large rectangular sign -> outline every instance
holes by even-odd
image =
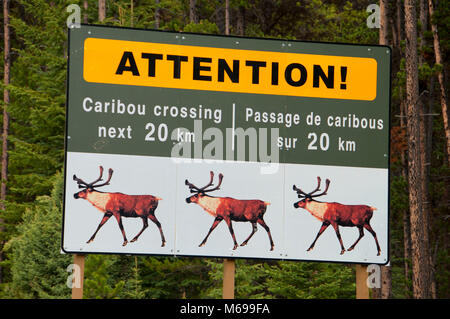
[[[371,263],[384,264],[388,262],[390,49],[386,47],[213,36],[83,25],[70,30],[66,142],[65,189],[62,249],[69,253],[108,253],[229,257]]]

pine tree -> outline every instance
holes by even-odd
[[[20,235],[12,240],[5,246],[13,261],[11,268],[12,280],[6,288],[6,297],[13,298],[69,298],[71,291],[66,284],[69,274],[66,269],[72,261],[71,255],[60,254],[61,228],[62,197],[64,184],[62,174],[57,174],[52,180],[54,186],[50,196],[40,196],[31,207],[27,208],[23,216],[23,222],[17,227]]]
[[[406,84],[407,100],[408,163],[409,171],[409,190],[410,206],[411,236],[413,255],[412,261],[413,273],[413,286],[415,298],[430,298],[430,285],[428,276],[429,272],[429,262],[428,253],[424,239],[424,233],[425,229],[422,227],[424,222],[424,216],[421,198],[421,177],[419,143],[419,112],[418,105],[419,101],[417,43],[416,9],[414,0],[405,0],[405,27],[407,39],[406,44],[406,62],[407,80]]]
[[[11,9],[10,18],[11,27],[14,35],[14,45],[12,49],[14,64],[11,73],[9,113],[10,117],[9,138],[8,192],[5,204],[7,209],[1,214],[4,221],[5,232],[2,237],[7,241],[15,232],[15,225],[19,223],[22,215],[38,196],[49,194],[52,188],[51,176],[63,167],[64,149],[65,96],[66,55],[64,44],[67,39],[65,31],[65,17],[65,1],[54,1],[50,3],[43,0],[28,1],[18,0]]]
[[[124,275],[116,277],[112,275],[117,270],[120,256],[108,255],[87,255],[85,263],[85,273],[83,299],[117,299],[119,296],[125,284],[127,278]]]
[[[440,90],[440,101],[441,103],[444,128],[447,144],[447,156],[450,164],[450,131],[448,103],[447,89],[444,76],[444,70],[439,69],[438,74],[438,78]],[[432,20],[431,25],[433,36],[434,51],[436,60],[436,64],[442,68],[444,64],[441,49],[438,31],[437,25],[434,18],[434,14],[435,10],[434,8],[434,4],[432,0],[428,0],[429,13]]]
[[[0,195],[0,251],[0,283],[3,283],[3,265],[2,267],[3,255],[2,248],[3,244],[4,220],[1,216],[6,207],[5,203],[7,190],[6,184],[8,179],[8,174],[9,152],[8,148],[9,126],[10,122],[9,115],[9,109],[10,97],[9,90],[7,87],[10,83],[11,58],[10,51],[10,44],[9,7],[9,0],[3,0],[3,14],[4,36],[4,77],[3,84],[5,88],[3,91],[3,116],[2,139],[1,172]]]

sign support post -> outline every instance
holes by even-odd
[[[224,262],[223,279],[223,299],[234,299],[235,279],[235,262],[233,259],[229,259],[225,258],[223,264]]]
[[[83,297],[84,272],[85,256],[80,254],[75,254],[74,257],[74,261],[75,269],[77,269],[78,270],[74,272],[74,280],[75,282],[72,287],[72,299],[82,299]]]
[[[367,283],[368,274],[367,273],[367,266],[358,264],[356,266],[356,299],[370,299],[369,294],[369,289]]]

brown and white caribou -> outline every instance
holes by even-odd
[[[155,216],[155,211],[161,198],[150,195],[131,195],[115,192],[101,192],[96,189],[109,184],[113,171],[110,167],[107,181],[100,184],[96,184],[102,180],[103,168],[104,167],[100,166],[100,175],[98,179],[91,183],[87,183],[73,175],[73,179],[77,182],[79,188],[84,189],[74,194],[75,199],[81,198],[86,200],[99,210],[104,213],[103,217],[95,232],[86,243],[91,243],[100,229],[108,220],[111,216],[115,217],[123,236],[123,247],[128,243],[122,223],[122,217],[128,217],[141,218],[143,222],[143,227],[139,233],[130,241],[134,243],[148,226],[148,219],[155,223],[160,232],[162,243],[161,247],[165,246],[166,241],[160,223]]]
[[[239,222],[250,222],[252,225],[252,232],[244,242],[240,246],[245,246],[257,230],[257,224],[259,224],[267,231],[270,242],[270,250],[274,250],[274,245],[270,231],[263,218],[265,212],[270,203],[259,200],[241,200],[228,197],[215,197],[205,194],[213,191],[218,190],[222,182],[223,175],[219,174],[219,184],[213,188],[207,189],[213,185],[214,172],[210,171],[210,182],[205,186],[200,188],[186,180],[185,183],[189,188],[191,193],[196,193],[186,199],[186,203],[195,203],[202,207],[205,211],[214,217],[214,221],[208,233],[198,247],[204,246],[210,234],[223,219],[226,223],[233,240],[234,244],[233,250],[235,250],[238,246],[232,225],[232,221]]]
[[[321,196],[326,195],[329,187],[330,181],[328,178],[326,181],[326,188],[322,193],[313,195],[315,193],[320,190],[321,179],[317,176],[318,184],[316,189],[309,193],[306,193],[294,185],[293,190],[297,192],[298,196],[301,200],[293,204],[295,208],[302,208],[308,211],[308,212],[323,223],[315,239],[307,251],[312,250],[318,238],[326,229],[330,225],[334,228],[341,247],[341,256],[345,251],[345,250],[339,230],[339,226],[350,227],[357,227],[359,231],[359,236],[355,243],[347,250],[350,251],[354,249],[356,245],[364,235],[364,228],[371,233],[375,240],[377,251],[377,255],[380,255],[381,250],[375,232],[370,225],[370,221],[376,208],[365,205],[346,205],[334,202],[320,202],[312,199]]]

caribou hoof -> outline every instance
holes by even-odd
[[[123,247],[127,245],[128,241],[124,241],[122,245]]]
[[[162,242],[161,247],[164,247],[165,246],[165,242]]]
[[[340,253],[340,255],[343,255],[345,253],[345,249],[342,249]]]

